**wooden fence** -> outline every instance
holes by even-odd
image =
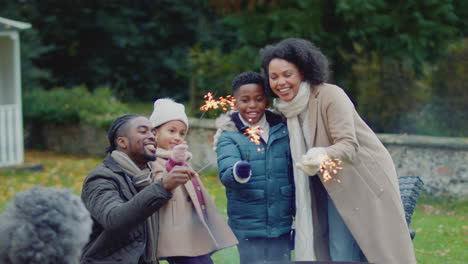
[[[8,166],[23,163],[24,157],[23,135],[21,110],[20,105],[11,104],[9,105],[0,105],[0,167]]]

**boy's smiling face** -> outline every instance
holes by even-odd
[[[241,86],[240,86],[234,95],[236,100],[235,103],[235,107],[239,112],[242,118],[250,124],[254,124],[258,122],[263,116],[266,108],[268,104],[264,91],[261,85],[257,84],[246,84]]]

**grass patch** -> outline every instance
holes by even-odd
[[[2,212],[6,202],[10,200],[17,192],[28,189],[34,186],[42,186],[64,188],[70,189],[77,194],[81,194],[82,184],[88,172],[89,172],[102,161],[103,158],[74,155],[70,155],[58,154],[50,152],[32,151],[25,152],[25,163],[32,164],[40,163],[44,168],[44,170],[35,172],[27,171],[13,171],[0,169],[0,182],[3,182],[0,186],[0,209]]]
[[[429,197],[422,197],[419,202],[412,220],[411,227],[417,231],[414,243],[418,263],[441,263],[460,264],[468,262],[468,255],[466,249],[468,245],[468,226],[467,221],[468,203],[468,199],[450,200],[432,199]]]
[[[468,257],[466,249],[468,245],[468,226],[467,221],[468,199],[451,200],[435,199],[428,197],[421,197],[419,201],[411,223],[411,228],[417,231],[414,243],[418,263],[423,264],[442,263],[459,264],[468,262]],[[83,181],[87,174],[102,161],[102,157],[95,157],[57,154],[50,152],[26,151],[26,163],[40,163],[45,167],[44,171],[37,172],[0,170],[0,211],[2,211],[7,201],[10,201],[14,194],[20,191],[28,189],[34,186],[46,186],[72,189],[74,193],[80,194]],[[227,219],[225,190],[218,177],[216,171],[211,170],[200,173],[203,181],[213,198],[220,211]],[[218,252],[213,255],[214,263],[227,264],[240,263],[236,248],[232,247]]]

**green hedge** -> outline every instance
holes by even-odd
[[[47,123],[62,124],[68,124],[84,122],[97,127],[108,127],[115,118],[128,112],[127,106],[116,100],[109,88],[101,87],[91,92],[84,86],[77,86],[70,89],[61,88],[57,88],[47,91],[40,89],[24,94],[23,103],[23,110],[25,122],[35,124]]]

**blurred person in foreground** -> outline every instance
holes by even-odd
[[[80,263],[157,263],[157,261],[147,261],[149,256],[153,256],[155,248],[147,245],[158,244],[151,232],[159,232],[149,228],[149,218],[171,199],[173,190],[178,186],[185,183],[192,177],[191,173],[187,168],[181,167],[175,168],[163,178],[146,186],[144,189],[138,190],[135,186],[141,183],[150,181],[151,169],[149,162],[156,160],[156,145],[154,131],[150,121],[146,117],[139,115],[126,115],[116,119],[112,124],[108,132],[109,146],[107,152],[109,153],[102,163],[89,173],[84,182],[82,194],[82,200],[93,218],[93,227],[90,240],[84,248]]]
[[[89,213],[79,197],[68,190],[63,189],[40,187],[34,187],[28,190],[17,193],[11,202],[7,204],[5,210],[0,216],[0,264],[50,264],[55,263],[78,264],[83,247],[88,240],[91,230],[92,223]]]

